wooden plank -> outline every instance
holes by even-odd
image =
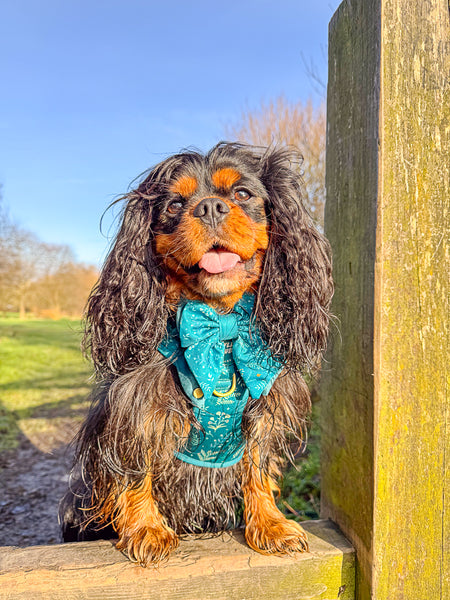
[[[336,289],[334,311],[340,320],[340,336],[335,336],[325,369],[321,394],[324,402],[323,514],[335,520],[357,549],[357,598],[425,600],[450,598],[449,451],[448,429],[449,409],[448,380],[449,346],[448,319],[449,280],[450,84],[450,26],[447,0],[404,3],[400,0],[380,0],[368,3],[358,0],[342,3],[330,26],[326,232],[334,248]]]
[[[0,583],[1,597],[10,600],[52,600],[116,599],[200,600],[242,600],[279,598],[297,600],[349,600],[354,598],[354,553],[352,548],[330,521],[313,521],[304,525],[309,534],[310,552],[301,554],[296,558],[264,556],[252,551],[246,544],[241,530],[205,540],[198,536],[182,542],[179,548],[169,560],[158,568],[143,568],[132,563],[114,549],[110,542],[96,542],[24,548],[3,548],[0,552]]]

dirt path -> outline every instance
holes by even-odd
[[[72,419],[66,418],[53,420],[50,427],[44,431],[35,432],[31,435],[21,434],[19,448],[0,455],[0,546],[23,546],[61,543],[58,521],[58,505],[67,488],[68,474],[71,463],[71,451],[68,445],[79,425],[79,419]]]

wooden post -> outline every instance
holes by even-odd
[[[323,403],[322,514],[336,521],[357,550],[357,598],[383,600],[443,600],[450,597],[450,471],[448,371],[449,358],[448,311],[449,292],[450,70],[450,26],[448,1],[347,0],[341,4],[330,24],[327,150],[327,200],[325,229],[333,247],[336,290],[333,309],[338,321],[322,373],[321,395]]]

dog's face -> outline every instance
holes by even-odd
[[[256,286],[261,276],[265,251],[269,244],[268,219],[266,213],[267,191],[255,172],[242,162],[228,160],[224,162],[214,160],[212,164],[204,160],[194,164],[180,165],[166,184],[166,190],[157,206],[153,228],[154,234],[154,251],[159,256],[169,281],[168,298],[176,301],[181,293],[190,298],[203,300],[213,305],[226,309],[232,308],[244,292]]]

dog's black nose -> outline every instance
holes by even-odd
[[[230,211],[229,207],[224,201],[217,197],[210,197],[202,200],[195,208],[193,212],[194,217],[199,218],[203,223],[215,229],[225,218]]]

